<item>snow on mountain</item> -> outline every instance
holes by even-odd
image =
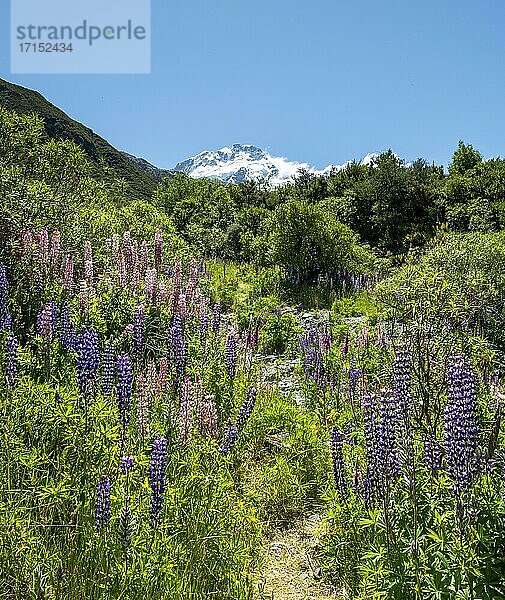
[[[301,168],[315,174],[327,174],[333,169],[342,168],[346,165],[329,165],[324,169],[318,170],[305,163],[290,161],[282,157],[274,157],[267,152],[252,145],[242,144],[234,144],[230,147],[225,147],[215,151],[205,151],[177,164],[174,169],[195,178],[206,178],[217,179],[225,183],[239,183],[249,180],[262,180],[274,186],[285,183],[293,179]],[[365,158],[369,163],[374,155],[370,154]]]

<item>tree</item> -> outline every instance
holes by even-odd
[[[366,250],[358,245],[358,236],[348,227],[337,221],[331,213],[325,211],[319,206],[293,199],[277,207],[268,222],[264,242],[260,246],[260,252],[268,262],[279,265],[287,272],[296,274],[300,282],[314,282],[319,275],[333,276],[344,268],[352,272],[362,272],[371,266],[371,257]]]
[[[471,144],[466,144],[460,139],[457,150],[454,153],[452,162],[449,166],[449,172],[452,176],[458,174],[463,175],[468,171],[472,169],[477,165],[482,162],[482,155],[476,150],[475,150]]]

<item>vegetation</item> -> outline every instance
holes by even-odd
[[[324,577],[346,598],[497,599],[505,596],[505,466],[503,404],[505,299],[504,160],[484,160],[474,148],[461,142],[448,171],[420,160],[408,165],[389,151],[368,165],[352,164],[323,178],[301,173],[294,182],[272,190],[255,183],[228,186],[178,175],[133,198],[134,189],[115,177],[97,177],[96,166],[79,143],[49,136],[47,125],[36,115],[0,109],[0,412],[2,423],[0,446],[0,598],[262,599],[263,546],[272,533],[315,511],[325,521],[317,558]]]
[[[116,180],[120,181],[127,197],[149,199],[156,185],[156,178],[151,176],[123,153],[119,151],[90,129],[72,119],[61,110],[49,102],[39,93],[0,79],[0,106],[7,110],[16,112],[21,115],[35,114],[43,119],[44,130],[46,135],[52,139],[72,142],[81,148],[90,161],[90,168],[94,178],[110,183]]]

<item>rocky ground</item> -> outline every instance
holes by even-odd
[[[322,524],[321,517],[317,514],[313,514],[298,522],[291,528],[277,532],[265,545],[265,567],[258,583],[258,587],[261,600],[323,600],[336,599],[345,597],[336,589],[322,581],[317,549],[318,539],[322,532]]]

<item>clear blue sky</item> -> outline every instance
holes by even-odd
[[[334,0],[152,0],[152,73],[148,75],[52,75],[22,76],[9,74],[8,2],[3,0],[0,10],[2,33],[0,68],[1,77],[39,91],[74,118],[86,124],[116,146],[165,168],[204,149],[214,149],[237,142],[255,144],[273,153],[320,167],[390,148],[409,161],[420,156],[446,165],[460,138],[476,146],[485,156],[505,155],[505,2],[501,0],[362,0],[358,2]]]

